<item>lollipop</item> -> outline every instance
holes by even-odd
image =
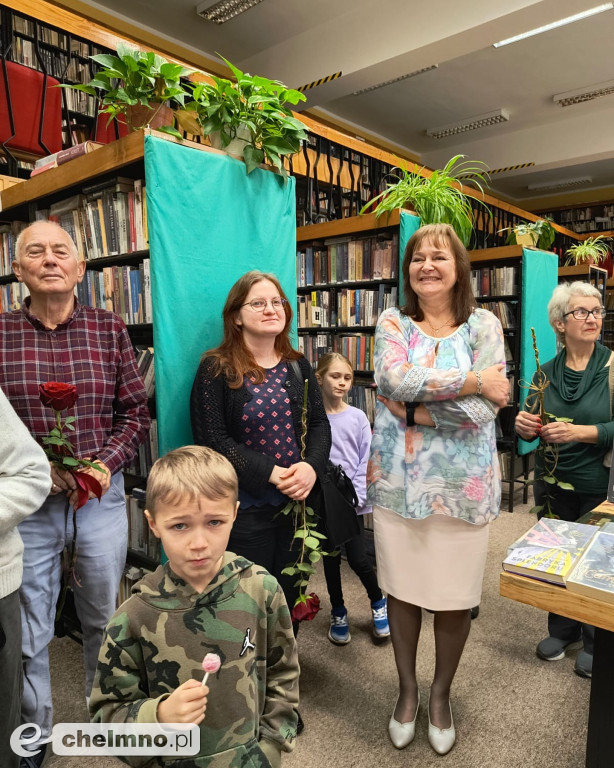
[[[217,654],[213,653],[209,653],[205,655],[202,664],[203,670],[206,672],[202,681],[202,685],[206,684],[208,677],[210,673],[214,673],[218,671],[221,665],[221,659]]]

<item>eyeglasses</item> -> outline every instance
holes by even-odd
[[[593,315],[594,319],[601,319],[605,318],[607,314],[607,310],[603,307],[599,307],[592,310],[588,310],[584,308],[578,308],[564,314],[563,317],[567,317],[569,315],[573,315],[574,319],[581,320],[585,320],[590,316],[588,315]]]
[[[261,299],[255,299],[241,306],[249,306],[255,312],[263,312],[269,302],[274,311],[281,311],[287,303],[286,299],[279,297],[271,300]]]

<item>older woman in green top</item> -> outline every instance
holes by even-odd
[[[532,391],[526,402],[527,411],[520,411],[516,418],[516,431],[524,440],[532,440],[538,436],[544,441],[558,445],[558,456],[555,472],[557,478],[573,485],[573,490],[562,489],[539,479],[543,472],[544,457],[538,451],[536,458],[534,494],[537,505],[542,505],[541,516],[549,510],[558,518],[573,522],[603,501],[607,495],[609,471],[603,464],[604,455],[612,446],[614,437],[609,384],[609,368],[612,353],[598,341],[605,313],[600,292],[589,283],[575,282],[559,285],[554,291],[548,306],[549,321],[563,346],[562,351],[541,367],[549,382],[544,392],[545,412],[572,420],[542,422],[537,412],[536,394]],[[591,678],[594,635],[593,627],[550,613],[548,617],[548,636],[538,644],[536,653],[541,658],[552,662],[564,658],[566,649],[584,647],[577,655],[574,671],[581,676]]]

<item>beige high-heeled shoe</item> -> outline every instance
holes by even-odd
[[[394,719],[394,709],[393,715],[390,719],[388,726],[389,737],[394,746],[398,749],[402,749],[409,745],[413,740],[415,736],[415,727],[420,704],[420,694],[418,691],[418,697],[414,719],[411,722],[401,723]]]
[[[445,755],[451,750],[455,743],[456,735],[450,702],[448,701],[450,711],[451,727],[442,729],[432,724],[430,718],[430,705],[428,708],[428,739],[431,746],[435,752],[441,755]]]

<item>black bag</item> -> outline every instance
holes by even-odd
[[[328,540],[335,548],[361,533],[356,510],[358,499],[352,481],[348,477],[341,466],[328,461],[325,472],[319,476],[321,494],[321,513],[324,519]]]

